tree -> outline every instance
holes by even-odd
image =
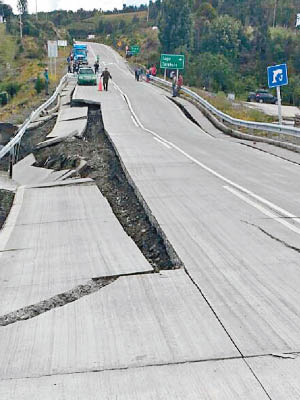
[[[220,53],[227,57],[232,59],[236,59],[238,55],[241,41],[241,30],[242,28],[240,22],[226,15],[214,19],[210,27],[209,33],[204,43],[204,51],[209,51],[212,53]]]
[[[159,18],[159,38],[162,46],[162,50],[167,53],[173,52],[182,45],[190,45],[191,23],[191,9],[190,2],[186,0],[164,0],[162,3]]]
[[[20,38],[22,39],[23,34],[23,30],[22,25],[23,25],[22,21],[22,17],[24,17],[28,12],[28,7],[27,0],[18,0],[17,7],[19,12],[20,24]]]
[[[17,6],[18,10],[21,15],[24,15],[28,13],[28,4],[27,0],[18,0]]]

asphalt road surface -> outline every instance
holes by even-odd
[[[143,82],[136,82],[123,59],[107,46],[89,44],[89,58],[92,65],[99,53],[102,68],[108,67],[112,75],[108,92],[99,92],[96,87],[78,87],[72,99],[101,104],[104,126],[140,199],[183,265],[180,269],[156,274],[146,274],[134,265],[130,277],[121,272],[117,280],[95,293],[26,321],[20,321],[0,329],[0,398],[12,400],[33,398],[75,400],[91,399],[152,400],[216,400],[291,400],[300,399],[300,257],[300,163],[286,151],[279,155],[269,154],[269,148],[260,151],[219,133],[206,131],[193,124],[169,98],[166,92]],[[20,230],[26,229],[26,223],[20,223]],[[14,250],[16,242],[11,242],[9,249]],[[58,241],[54,232],[50,237]]]

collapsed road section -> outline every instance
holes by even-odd
[[[35,167],[51,169],[55,171],[68,170],[76,170],[84,160],[84,165],[77,174],[77,176],[93,178],[102,193],[107,199],[112,209],[125,231],[134,241],[149,262],[156,270],[173,269],[180,266],[180,262],[173,252],[170,258],[164,242],[156,228],[150,221],[143,206],[137,197],[122,168],[120,161],[105,132],[99,105],[89,105],[87,128],[81,139],[75,139],[65,140],[55,145],[36,149],[33,153],[36,160]]]

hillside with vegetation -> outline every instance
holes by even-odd
[[[187,67],[185,73],[186,80],[190,85],[207,88],[214,91],[234,92],[241,95],[247,92],[267,85],[267,66],[287,62],[289,70],[290,84],[283,89],[284,102],[299,105],[300,101],[300,33],[296,26],[296,16],[299,11],[299,0],[293,0],[196,0],[192,1],[180,0],[157,0],[150,3],[150,17],[160,28],[159,37],[162,51],[169,53],[185,53],[187,61]]]
[[[43,73],[48,64],[47,53],[47,39],[64,38],[67,32],[57,28],[51,21],[41,21],[32,16],[25,15],[23,22],[23,36],[21,40],[18,19],[12,12],[11,8],[0,1],[0,11],[5,10],[4,16],[7,22],[0,25],[0,93],[7,93],[8,97],[8,104],[0,107],[0,121],[11,121],[18,124],[22,123],[32,109],[45,100]],[[60,50],[56,76],[50,75],[51,87],[52,91],[66,67],[65,59],[68,50]]]
[[[247,92],[267,85],[266,70],[267,66],[287,62],[289,70],[290,84],[282,90],[284,103],[300,105],[300,32],[295,26],[297,13],[300,12],[298,0],[155,0],[149,2],[149,11],[147,6],[133,7],[124,5],[122,10],[114,10],[110,12],[78,10],[76,13],[68,11],[54,11],[48,14],[48,18],[58,26],[65,26],[70,36],[77,38],[86,38],[90,34],[95,34],[99,40],[111,45],[123,52],[126,45],[137,44],[141,46],[141,54],[135,61],[145,64],[159,63],[160,53],[182,53],[186,55],[185,82],[192,86],[204,87],[210,91],[233,92],[244,99]],[[159,31],[152,30],[152,26],[158,26]]]

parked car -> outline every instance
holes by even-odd
[[[81,67],[80,69],[79,67],[78,78],[78,85],[97,85],[97,80],[96,75],[91,67]]]
[[[266,90],[262,89],[260,90],[255,91],[257,92],[251,92],[249,93],[247,101],[249,102],[253,101],[261,103],[277,104],[277,97],[274,96]]]

